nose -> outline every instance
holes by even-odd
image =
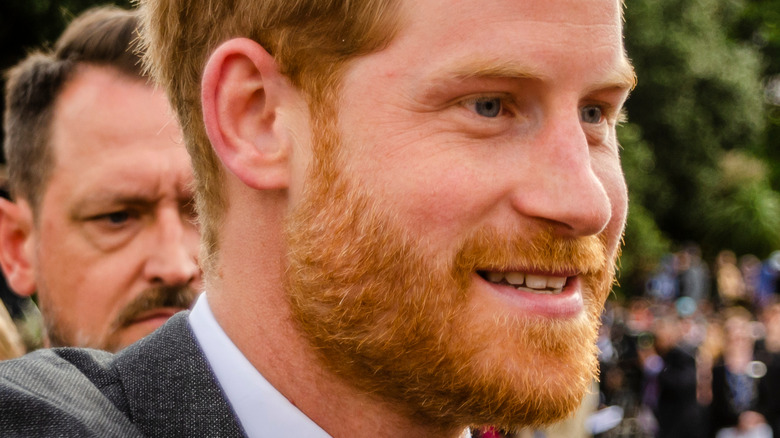
[[[557,233],[573,237],[595,235],[605,229],[611,217],[611,202],[604,184],[594,169],[603,159],[614,157],[617,161],[617,152],[609,152],[595,148],[607,148],[606,144],[591,146],[580,122],[578,113],[569,111],[567,115],[546,120],[524,159],[524,174],[520,175],[512,196],[513,208],[525,217],[534,219],[554,228]],[[597,160],[592,154],[601,154]]]
[[[148,248],[148,256],[144,266],[144,275],[147,281],[156,286],[182,286],[191,285],[199,281],[201,273],[197,261],[199,238],[196,228],[188,222],[189,218],[181,215],[177,208],[171,207],[160,211],[155,219],[154,230],[151,234],[152,238]]]

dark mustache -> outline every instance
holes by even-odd
[[[125,307],[115,321],[115,326],[119,328],[127,326],[147,311],[159,308],[167,307],[190,308],[199,292],[188,286],[161,286],[147,289]]]

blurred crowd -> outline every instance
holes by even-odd
[[[599,402],[601,412],[619,412],[591,428],[596,437],[678,437],[695,438],[764,437],[780,436],[780,304],[777,286],[780,269],[780,250],[763,261],[751,254],[738,258],[729,250],[721,250],[712,266],[704,262],[697,245],[688,245],[678,252],[666,255],[647,281],[645,291],[625,300],[608,300],[599,340],[601,371]]]

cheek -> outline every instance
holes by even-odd
[[[377,199],[384,200],[383,204],[409,228],[414,230],[421,235],[432,237],[438,233],[446,233],[458,229],[478,220],[495,200],[489,196],[488,183],[464,166],[430,164],[424,167],[416,166],[412,168],[400,169],[393,176],[387,175],[380,187]]]
[[[63,242],[59,240],[49,241],[47,246],[42,244],[39,250],[39,277],[45,285],[51,300],[63,308],[78,309],[78,312],[88,312],[90,321],[110,316],[111,309],[123,301],[123,290],[129,287],[130,273],[138,258],[125,251],[108,254],[97,251],[89,245],[85,245],[82,239],[68,239]]]
[[[41,231],[39,244],[36,249],[37,255],[37,264],[36,268],[37,274],[46,289],[56,291],[53,298],[65,301],[61,296],[69,296],[77,294],[80,289],[75,287],[82,279],[81,273],[90,266],[89,261],[85,259],[86,248],[70,235],[67,231],[60,227],[44,226]]]

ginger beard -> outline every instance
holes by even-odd
[[[288,218],[285,229],[289,249],[286,281],[293,317],[326,367],[357,389],[391,403],[401,412],[425,424],[443,427],[492,424],[510,429],[548,424],[574,412],[598,371],[595,343],[603,304],[614,277],[615,248],[608,252],[603,235],[569,240],[557,238],[549,231],[530,237],[527,231],[484,228],[465,238],[453,253],[436,252],[376,200],[336,170],[340,140],[334,122],[323,116],[314,119],[314,160],[303,198]],[[507,270],[519,266],[551,271],[575,267],[582,272],[585,312],[570,320],[550,320],[542,317],[522,316],[483,303],[471,287],[479,270]]]

